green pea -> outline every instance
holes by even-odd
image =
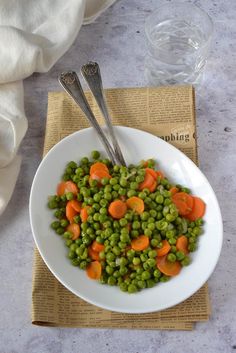
[[[138,221],[134,221],[132,224],[132,228],[136,230],[141,228],[141,223]]]
[[[128,261],[125,257],[121,257],[120,259],[120,263],[119,261],[121,267],[125,267],[123,266],[127,265]]]
[[[176,255],[172,253],[169,253],[167,256],[167,260],[170,262],[175,262],[176,260]]]
[[[112,275],[114,271],[114,270],[111,266],[107,265],[105,268],[105,271],[110,275]]]
[[[163,204],[164,200],[164,197],[161,195],[157,195],[156,199],[155,200],[157,204]]]
[[[123,218],[122,217],[119,221],[120,226],[124,227],[124,225],[125,227],[128,223],[127,219]]]
[[[78,266],[82,269],[85,270],[87,266],[87,262],[85,261],[81,261],[80,265]]]
[[[120,291],[127,292],[128,288],[127,284],[123,282],[124,283],[120,283],[119,288],[122,290]]]
[[[155,278],[160,278],[161,276],[161,272],[157,269],[155,269],[153,273]]]
[[[116,278],[113,276],[109,276],[107,283],[112,286],[116,284]]]
[[[141,254],[140,257],[141,261],[144,262],[148,259],[147,255],[143,254]]]
[[[140,262],[140,258],[136,257],[134,257],[132,261],[133,262],[133,266],[134,264],[135,266],[140,264],[141,260]]]
[[[54,209],[58,207],[58,202],[55,201],[55,200],[51,200],[48,202],[48,206],[50,209]]]
[[[137,284],[138,288],[142,289],[146,288],[146,282],[143,280],[138,280]]]
[[[151,239],[151,243],[152,247],[157,247],[159,242],[157,239]]]
[[[149,237],[151,237],[152,233],[152,230],[148,228],[147,227],[144,231],[144,234]]]
[[[75,251],[70,250],[68,254],[69,259],[73,259],[77,256],[76,255]]]
[[[136,285],[134,284],[129,284],[128,289],[128,293],[134,293],[138,291],[138,289]]]
[[[101,194],[100,196],[97,192],[96,195],[95,193],[93,197],[94,201],[99,202],[101,199]]]
[[[128,243],[130,241],[130,237],[126,234],[121,234],[120,237],[121,242],[126,243]]]
[[[141,275],[142,280],[147,280],[151,278],[151,276],[150,272],[146,271],[143,271]]]
[[[140,216],[141,220],[146,221],[149,219],[149,213],[146,211],[144,211]]]
[[[156,260],[153,258],[149,258],[146,263],[147,263],[147,264],[149,267],[150,268],[156,267]]]
[[[186,257],[181,261],[181,265],[184,266],[188,266],[191,262],[190,258],[188,256],[184,256]]]
[[[118,191],[119,195],[123,196],[126,195],[126,189],[122,188],[118,188],[120,189]]]
[[[155,224],[153,223],[149,223],[147,227],[148,227],[149,230],[153,231],[155,228]]]
[[[51,223],[51,228],[55,230],[61,226],[61,222],[59,221],[55,221]]]
[[[80,259],[76,258],[72,258],[74,259],[71,259],[71,264],[74,266],[79,266],[80,264]]]
[[[64,232],[64,228],[60,227],[59,226],[56,230],[56,232],[58,235],[62,235]]]
[[[100,157],[100,153],[96,150],[95,150],[91,152],[91,157],[95,160],[99,159]]]
[[[176,239],[175,238],[171,238],[168,240],[170,245],[175,245],[176,243]]]
[[[155,258],[157,255],[156,251],[154,250],[150,250],[148,253],[149,258]],[[154,240],[153,238],[152,240]]]
[[[197,248],[197,245],[194,243],[188,245],[188,249],[190,252],[194,252]]]
[[[155,284],[156,284],[154,280],[150,279],[148,279],[146,283],[147,283],[147,288],[151,288],[155,286]]]

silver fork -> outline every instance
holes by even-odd
[[[118,155],[115,152],[109,141],[106,136],[102,129],[98,123],[91,109],[87,100],[76,72],[72,71],[68,71],[60,74],[58,78],[60,83],[64,89],[73,99],[80,107],[91,124],[95,129],[98,135],[106,150],[108,155],[112,162],[112,164],[125,165],[122,160],[121,162]],[[111,129],[107,124],[108,130]]]
[[[101,75],[99,65],[95,62],[90,61],[86,64],[81,67],[81,73],[88,85],[104,117],[114,149],[115,152],[121,164],[125,166],[125,161],[121,150],[115,135],[114,129],[110,118],[105,100]]]

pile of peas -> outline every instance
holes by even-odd
[[[99,281],[103,284],[116,285],[124,292],[133,293],[145,288],[151,288],[159,282],[166,282],[171,278],[158,271],[156,264],[156,249],[162,247],[162,240],[167,239],[172,248],[166,258],[171,262],[179,261],[183,267],[190,264],[190,257],[182,252],[177,250],[175,245],[178,237],[184,234],[188,239],[188,249],[190,253],[196,250],[198,237],[202,232],[202,219],[192,222],[178,215],[177,207],[172,203],[170,189],[173,186],[166,177],[160,180],[155,192],[151,193],[148,189],[138,190],[139,184],[144,180],[145,170],[143,161],[137,166],[131,165],[127,167],[114,165],[107,159],[101,159],[99,151],[92,151],[92,161],[86,157],[82,158],[79,164],[73,161],[68,162],[62,180],[67,181],[72,180],[78,187],[77,200],[82,203],[82,207],[89,205],[87,222],[82,223],[79,215],[74,216],[74,223],[80,224],[81,232],[79,239],[71,240],[72,234],[66,230],[69,223],[65,215],[66,202],[74,198],[73,193],[69,192],[62,196],[49,196],[48,207],[54,210],[54,215],[57,220],[53,221],[51,226],[57,234],[63,237],[68,248],[68,257],[73,265],[85,270],[88,265],[92,260],[88,253],[88,247],[95,239],[99,243],[104,244],[104,250],[99,253],[102,266],[102,274]],[[140,216],[131,210],[127,210],[125,216],[119,220],[115,220],[108,214],[108,207],[111,202],[122,196],[129,198],[135,195],[144,200],[145,211]],[[99,161],[107,165],[111,178],[103,178],[100,184],[95,180],[91,180],[89,175],[90,167],[95,161]],[[148,248],[142,251],[135,251],[131,248],[127,251],[132,239],[144,234],[150,238],[150,244]],[[151,159],[147,161],[149,168],[155,168],[155,162]],[[182,191],[189,193],[188,189],[179,185],[175,185]]]

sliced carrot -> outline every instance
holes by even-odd
[[[91,279],[97,280],[101,277],[102,269],[101,263],[98,261],[93,261],[87,266],[86,270],[87,276]]]
[[[204,216],[206,208],[206,204],[205,203],[201,198],[194,196],[192,196],[193,200],[193,207],[191,212],[185,216],[185,217],[191,221],[194,221],[198,219],[198,218],[202,218]]]
[[[114,200],[116,201],[111,202],[108,208],[108,211],[111,216],[115,219],[119,219],[122,218],[125,214],[127,210],[127,206],[126,203],[120,200]]]
[[[147,172],[145,174],[144,180],[143,182],[139,184],[139,190],[142,190],[146,188],[149,189],[153,184],[155,180],[151,174]]]
[[[95,240],[94,240],[91,246],[92,249],[96,252],[100,252],[104,250],[105,248],[105,246],[104,245],[99,243]]]
[[[172,196],[180,191],[179,190],[177,187],[171,187],[173,188],[169,188],[171,189],[169,190]]]
[[[67,182],[62,182],[58,184],[57,189],[57,195],[60,196],[61,196],[69,192],[71,192],[76,195],[77,194],[79,190],[77,186],[74,182],[70,181],[65,181]]]
[[[165,255],[168,254],[171,248],[171,247],[168,241],[166,239],[162,241],[162,247],[160,248],[156,248],[157,256],[159,256],[160,257]]]
[[[86,206],[82,208],[80,212],[81,221],[84,222],[86,222],[89,215],[88,214],[88,210],[90,207],[91,206]]]
[[[101,181],[102,178],[111,178],[110,174],[106,171],[102,169],[98,169],[96,170],[91,174],[90,178],[93,180],[97,180],[98,182]]]
[[[156,180],[157,179],[157,175],[155,170],[150,168],[145,168],[145,171],[150,174],[151,174],[154,179]]]
[[[145,235],[140,235],[139,237],[135,238],[131,241],[131,248],[136,251],[141,251],[146,249],[147,247],[148,249],[149,243],[149,237]]]
[[[186,236],[182,235],[181,236],[177,238],[176,245],[177,250],[178,250],[184,253],[185,255],[188,254],[188,238]]]
[[[67,226],[67,231],[71,232],[73,236],[72,237],[72,238],[70,239],[75,240],[80,236],[80,228],[79,224],[73,223],[71,223],[71,224]]]
[[[68,220],[72,223],[73,221],[74,216],[75,216],[79,213],[81,209],[81,205],[79,201],[75,200],[71,200],[67,202],[66,209],[66,216]]]
[[[131,209],[139,214],[141,214],[144,210],[144,202],[141,198],[134,196],[127,199],[126,203],[128,207],[129,208]]]
[[[175,204],[180,215],[184,216],[188,214],[192,211],[193,207],[193,202],[194,204],[193,198],[192,196],[184,192],[178,192],[172,196],[172,202]]]
[[[150,192],[154,192],[156,190],[157,186],[157,181],[153,181],[155,182],[149,187]]]
[[[181,269],[181,266],[179,262],[178,261],[172,262],[168,261],[167,259],[167,255],[161,257],[157,257],[157,268],[165,275],[170,276],[174,276],[178,275]]]
[[[90,168],[90,175],[92,175],[95,171],[100,170],[102,170],[108,173],[109,175],[109,171],[108,168],[105,164],[100,162],[95,162],[97,163],[92,164]]]
[[[81,203],[79,201],[75,200],[69,200],[67,204],[69,203],[71,206],[72,207],[78,212],[82,211],[81,210]]]
[[[97,252],[93,250],[91,244],[88,248],[88,254],[92,259],[93,260],[98,260],[98,261],[100,260],[99,256],[99,252]]]

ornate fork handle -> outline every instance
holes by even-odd
[[[58,79],[60,83],[65,90],[73,99],[80,107],[91,124],[97,132],[99,137],[105,148],[113,164],[119,163],[119,161],[116,157],[115,153],[113,149],[96,119],[89,105],[84,93],[77,74],[73,71],[67,71],[69,72],[64,72],[60,75]]]
[[[115,135],[114,129],[110,118],[105,100],[103,89],[102,80],[99,65],[95,62],[89,62],[81,67],[81,72],[89,87],[94,96],[99,108],[103,115],[105,120],[114,149],[117,156],[121,165],[126,165],[123,155]]]

